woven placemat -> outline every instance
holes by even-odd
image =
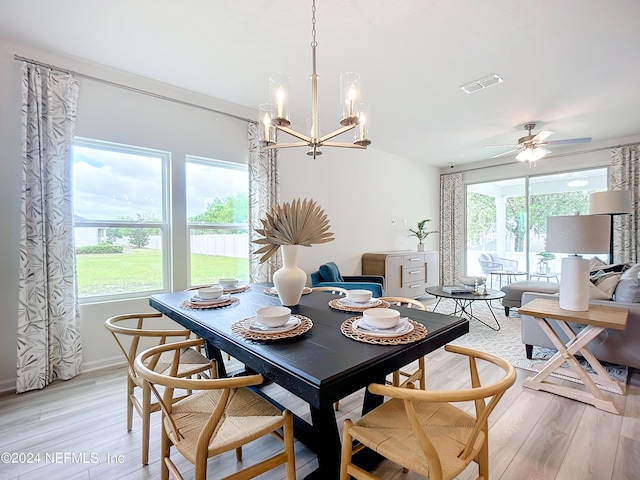
[[[264,291],[265,294],[270,295],[276,296],[278,295],[277,290],[273,287],[267,287]],[[303,289],[302,294],[305,295],[310,293],[313,291],[312,288],[308,287],[305,286]]]
[[[390,303],[385,300],[381,300],[379,304],[374,306],[368,306],[360,307],[345,305],[340,302],[341,298],[336,298],[328,302],[329,306],[334,309],[347,312],[362,312],[368,309],[373,308],[390,308]]]
[[[264,333],[251,331],[244,328],[244,324],[247,319],[240,320],[231,325],[231,329],[233,333],[243,338],[252,340],[271,341],[286,339],[296,337],[304,334],[312,328],[313,324],[310,318],[295,313],[294,316],[301,320],[300,324],[293,329],[285,332],[275,333]]]
[[[251,289],[250,285],[242,285],[244,286],[240,286],[232,288],[224,288],[223,291],[224,294],[242,293]]]
[[[412,343],[427,337],[428,331],[424,325],[410,319],[409,320],[414,327],[412,331],[396,337],[376,337],[357,331],[353,328],[352,323],[357,320],[362,318],[362,316],[356,316],[345,320],[341,325],[341,331],[343,335],[354,340],[366,343],[382,345],[395,345]]]
[[[235,305],[239,303],[239,299],[235,297],[230,297],[227,301],[211,304],[196,302],[192,302],[188,299],[184,301],[180,304],[181,307],[187,309],[192,309],[196,310],[203,309],[211,309],[222,308],[231,306]]]

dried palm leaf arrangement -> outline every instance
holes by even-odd
[[[269,259],[278,249],[282,245],[295,245],[310,246],[314,244],[326,243],[334,240],[333,233],[328,231],[330,225],[326,215],[313,199],[295,199],[290,203],[286,202],[281,206],[276,204],[271,211],[266,213],[266,218],[261,220],[263,228],[255,231],[264,237],[252,241],[263,246],[253,253],[257,254],[263,254],[259,262],[262,263]]]

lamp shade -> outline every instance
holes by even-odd
[[[589,207],[591,215],[615,215],[628,214],[632,212],[632,203],[631,192],[618,190],[609,190],[607,191],[595,192],[590,195],[590,202]]]
[[[608,251],[609,241],[609,218],[601,215],[573,215],[571,216],[557,216],[547,217],[547,234],[545,248],[548,252],[562,253],[585,254],[602,253]],[[573,255],[562,259],[561,264],[561,277],[559,297],[559,305],[561,309],[576,311],[586,311],[589,307],[589,262],[578,255]]]
[[[571,215],[569,216],[553,216],[547,217],[547,232],[545,250],[551,252],[558,253],[585,254],[606,253],[609,249],[609,220],[606,216],[598,215]]]

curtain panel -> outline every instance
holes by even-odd
[[[639,263],[639,252],[640,230],[639,216],[640,200],[640,144],[617,148],[612,150],[612,156],[609,183],[609,190],[627,190],[631,192],[632,198],[632,215],[618,215],[614,216],[613,236],[615,257],[613,262],[620,263],[624,262]]]
[[[79,83],[72,75],[25,63],[21,68],[22,80],[22,154],[23,170],[21,211],[17,367],[16,389],[18,393],[44,387],[55,379],[69,379],[81,372],[82,348],[79,326],[73,231],[72,178],[72,151]]]
[[[262,228],[261,219],[266,218],[266,213],[272,209],[279,201],[279,175],[277,150],[263,150],[259,144],[258,124],[248,122],[248,135],[249,157],[248,163],[249,179],[249,238],[250,242],[259,238],[256,229]],[[249,254],[249,273],[251,282],[270,282],[275,271],[281,267],[281,256],[279,251],[264,263],[259,263],[260,255]],[[257,250],[260,246],[256,244],[250,243],[250,252]]]
[[[440,178],[440,196],[441,200],[440,219],[440,285],[456,285],[458,279],[463,273],[465,253],[464,249],[465,243],[464,234],[465,230],[464,225],[465,220],[464,207],[464,189],[461,172],[448,174],[442,174]]]

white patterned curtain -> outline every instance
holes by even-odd
[[[631,192],[632,198],[632,215],[614,215],[614,229],[613,234],[615,258],[613,262],[627,262],[638,263],[640,257],[639,253],[640,229],[639,217],[640,197],[640,144],[617,148],[612,150],[612,155],[609,184],[609,190],[627,190]]]
[[[21,211],[17,367],[16,389],[18,393],[43,388],[55,379],[70,379],[81,371],[82,349],[79,324],[74,251],[72,190],[72,148],[75,125],[79,82],[71,74],[56,72],[32,64],[22,63],[22,150],[23,172]]]
[[[262,228],[261,219],[266,217],[266,213],[279,202],[279,178],[277,150],[266,150],[259,147],[259,140],[258,125],[250,122],[248,126],[249,158],[248,162],[249,170],[249,238],[251,242],[260,236],[255,232],[255,228]],[[279,252],[261,265],[259,262],[260,256],[250,254],[249,260],[250,282],[270,282],[274,273],[281,265],[281,257]],[[257,250],[260,246],[256,244],[250,243],[250,252]]]
[[[441,208],[440,219],[440,285],[451,285],[456,284],[458,279],[463,273],[464,245],[465,245],[464,232],[465,213],[464,208],[464,187],[462,181],[462,173],[441,174],[440,187]]]

